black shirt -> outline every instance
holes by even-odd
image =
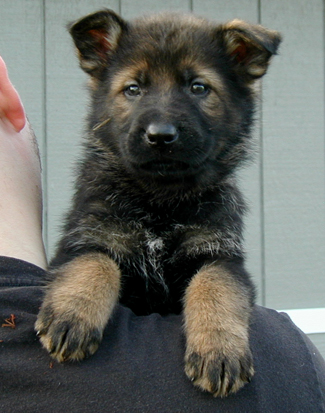
[[[325,413],[325,365],[324,360],[308,338],[291,321],[288,316],[256,305],[253,313],[250,338],[256,373],[251,383],[247,384],[236,394],[223,399],[217,398],[194,387],[183,373],[183,360],[185,344],[182,328],[182,317],[177,315],[161,316],[157,314],[146,316],[136,316],[128,309],[119,305],[105,330],[103,341],[96,354],[87,360],[77,363],[57,364],[42,348],[34,332],[34,325],[42,297],[43,270],[26,262],[0,256],[0,385],[0,412],[48,413],[53,412],[108,412],[175,413],[180,412],[279,413]]]

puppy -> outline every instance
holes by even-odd
[[[255,103],[254,82],[266,73],[270,59],[276,52],[281,38],[277,32],[236,20],[223,24],[217,24],[192,16],[162,14],[127,22],[110,10],[102,10],[73,23],[69,29],[77,49],[81,67],[90,77],[89,86],[91,101],[83,158],[80,163],[73,204],[66,221],[63,235],[50,268],[50,280],[36,326],[42,344],[58,361],[79,360],[91,355],[97,350],[105,327],[118,300],[141,316],[155,312],[162,314],[183,312],[186,339],[185,371],[190,380],[202,389],[222,397],[239,390],[255,374],[249,343],[249,326],[251,310],[254,303],[254,288],[246,270],[242,244],[243,216],[246,210],[244,201],[236,183],[234,172],[250,155],[251,130]]]

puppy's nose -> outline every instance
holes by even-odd
[[[167,123],[151,123],[148,127],[145,134],[145,138],[146,142],[150,145],[154,145],[161,146],[168,145],[174,143],[178,138],[178,134],[177,130],[174,125]]]

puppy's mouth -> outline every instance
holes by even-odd
[[[182,161],[168,160],[157,160],[144,163],[140,165],[140,169],[144,172],[151,175],[159,177],[174,177],[186,174],[190,169],[190,165]]]

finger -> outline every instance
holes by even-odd
[[[0,56],[0,116],[7,118],[17,132],[20,132],[24,127],[26,123],[26,118],[24,109],[18,93],[17,92],[10,81],[7,70],[4,60]]]

